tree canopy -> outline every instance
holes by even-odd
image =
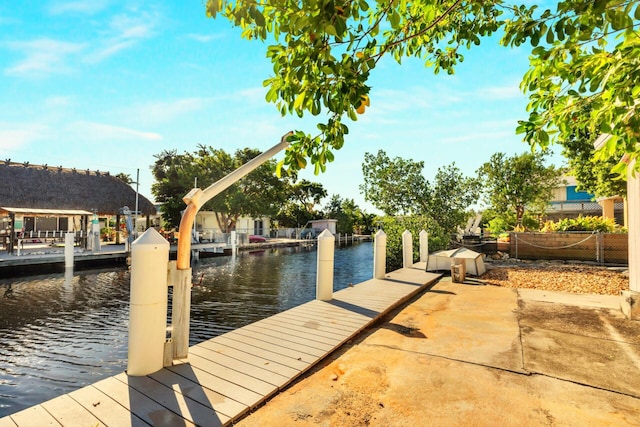
[[[156,161],[152,168],[155,181],[152,187],[152,192],[158,202],[162,203],[163,218],[170,227],[179,226],[182,212],[186,207],[182,199],[194,186],[196,178],[198,187],[205,188],[260,154],[260,150],[247,148],[238,150],[232,155],[221,149],[200,145],[195,152],[179,154],[174,150],[164,151],[156,156]],[[269,160],[249,174],[206,203],[202,209],[215,212],[219,224],[225,233],[233,229],[238,218],[244,215],[256,217],[266,215],[275,216],[280,206],[287,196],[287,183],[275,176],[276,160]]]
[[[303,179],[289,186],[287,199],[282,205],[276,217],[280,226],[289,227],[299,227],[304,226],[310,220],[317,219],[321,216],[316,207],[327,194],[322,184],[313,182]]]
[[[522,220],[526,210],[542,213],[551,199],[553,189],[559,186],[562,170],[552,166],[546,166],[544,162],[546,154],[542,152],[533,152],[508,157],[503,153],[496,153],[491,156],[490,161],[483,164],[478,171],[479,177],[483,183],[486,195],[493,211],[506,213],[510,212],[516,215],[516,226],[522,226]]]
[[[366,199],[389,216],[421,215],[430,217],[438,223],[445,232],[452,232],[466,220],[468,207],[477,201],[479,188],[477,180],[464,176],[454,164],[438,169],[432,185],[423,175],[424,162],[409,160],[398,157],[391,159],[382,149],[375,155],[366,152],[362,167],[364,182],[360,187]]]
[[[297,130],[290,138],[291,145],[279,167],[286,171],[295,171],[305,167],[309,158],[317,173],[335,158],[333,152],[343,146],[348,127],[343,123],[345,116],[354,120],[370,105],[368,79],[382,57],[388,54],[400,63],[403,57],[419,57],[437,73],[442,70],[450,74],[463,58],[462,49],[478,45],[485,36],[500,34],[502,46],[518,46],[528,43],[531,47],[530,68],[523,77],[521,88],[530,98],[528,118],[521,120],[517,129],[530,144],[546,147],[550,142],[566,140],[577,129],[585,129],[593,134],[608,133],[612,135],[600,154],[608,159],[618,148],[635,158],[640,152],[640,117],[635,113],[640,85],[638,35],[636,28],[640,22],[639,0],[617,2],[602,0],[569,0],[556,2],[556,9],[541,9],[535,4],[511,4],[500,0],[472,1],[451,0],[414,2],[399,0],[390,2],[358,0],[304,1],[207,0],[206,13],[213,18],[221,14],[235,25],[242,27],[244,38],[270,41],[265,53],[273,64],[273,75],[263,82],[267,89],[266,100],[275,103],[282,114],[326,114],[326,118],[319,123],[317,136]],[[581,114],[586,105],[591,114]]]

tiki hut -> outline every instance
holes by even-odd
[[[0,217],[4,217],[2,227],[5,234],[11,234],[10,240],[12,244],[15,232],[32,230],[38,221],[46,228],[69,231],[78,229],[72,223],[75,218],[82,217],[81,228],[86,231],[88,217],[94,214],[101,217],[115,216],[119,218],[122,208],[126,206],[134,212],[136,204],[136,192],[131,186],[106,172],[37,165],[7,161],[0,162]],[[149,217],[156,214],[156,209],[152,202],[138,194],[138,214]]]

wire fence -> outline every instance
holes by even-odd
[[[534,233],[518,233],[512,232],[510,236],[510,247],[509,256],[518,259],[533,259],[591,261],[602,265],[607,264],[628,264],[628,234],[622,234],[591,232]]]

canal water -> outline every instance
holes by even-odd
[[[129,296],[129,272],[126,268],[108,269],[0,280],[0,418],[123,371],[126,367]],[[315,298],[316,249],[307,247],[290,247],[240,253],[237,258],[227,257],[204,259],[194,268],[194,282],[199,283],[192,291],[191,327],[190,344],[194,344],[301,304]],[[361,243],[335,249],[334,290],[372,278],[373,252],[371,243]]]

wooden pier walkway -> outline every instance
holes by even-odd
[[[314,300],[191,347],[188,359],[146,377],[130,377],[123,373],[109,378],[0,419],[0,427],[33,426],[193,426],[219,426],[228,425],[278,392],[332,352],[383,316],[435,282],[441,275],[425,272],[424,263],[418,263],[412,268],[398,270],[387,274],[385,279],[373,279],[334,293],[333,301],[325,302]]]

